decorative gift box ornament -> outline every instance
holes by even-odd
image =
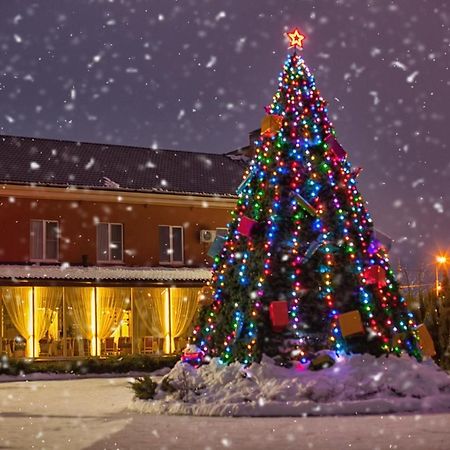
[[[305,253],[303,260],[303,262],[307,262],[316,252],[323,244],[323,242],[318,240],[312,241]]]
[[[358,310],[354,310],[344,313],[343,313],[338,316],[339,325],[341,333],[344,338],[350,336],[361,334],[364,334],[365,330],[361,318],[361,316]]]
[[[368,250],[368,254],[371,256],[373,256],[378,253],[381,248],[382,248],[382,244],[376,239],[372,239],[372,240],[369,245]]]
[[[261,135],[268,137],[272,137],[276,135],[280,130],[282,126],[283,120],[283,116],[270,114],[265,116],[262,120],[261,125]]]
[[[224,236],[218,236],[216,235],[215,239],[208,250],[207,255],[214,259],[217,255],[219,255],[226,241],[226,237]]]
[[[376,285],[380,288],[387,286],[386,277],[386,273],[384,268],[377,265],[373,265],[366,268],[363,272],[363,276],[365,279],[367,285]]]
[[[288,307],[287,301],[274,301],[270,303],[269,309],[270,319],[272,324],[272,328],[275,332],[279,332],[283,331],[285,327],[289,324]]]
[[[182,355],[181,358],[182,362],[184,362],[189,364],[195,367],[199,367],[202,362],[204,357],[204,353],[201,349],[196,346],[192,344],[188,344],[184,350]]]
[[[252,230],[257,223],[258,222],[245,216],[242,216],[238,225],[237,230],[241,235],[248,237],[250,237]]]
[[[347,156],[347,153],[339,143],[335,137],[334,135],[330,134],[325,139],[325,141],[336,158],[340,160],[344,160]]]
[[[378,240],[388,252],[391,248],[392,247],[394,240],[386,234],[380,231],[381,230],[374,229],[374,238]]]
[[[336,363],[335,359],[329,354],[325,352],[321,352],[312,358],[309,366],[309,370],[311,370],[315,371],[331,367]]]
[[[356,179],[360,174],[363,170],[361,167],[353,167],[351,170],[351,172],[352,176]]]
[[[298,193],[294,193],[296,199],[299,205],[307,212],[313,216],[317,216],[317,212],[315,208],[303,197]]]
[[[403,342],[405,341],[407,337],[407,333],[403,332],[397,332],[392,336],[391,343],[392,347],[399,347],[403,346]]]
[[[425,324],[421,324],[417,326],[417,331],[419,339],[419,344],[421,348],[424,355],[431,357],[435,356],[436,352],[433,340]]]
[[[241,182],[238,187],[236,191],[236,192],[239,196],[243,191],[250,183],[253,177],[254,173],[254,169],[252,168]]]

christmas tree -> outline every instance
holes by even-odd
[[[211,286],[211,303],[202,310],[191,341],[205,356],[218,357],[226,363],[237,361],[247,364],[259,359],[265,354],[285,362],[292,359],[304,361],[312,360],[319,349],[332,349],[338,354],[346,353],[399,354],[403,349],[420,360],[414,320],[399,291],[399,286],[390,267],[387,252],[376,236],[371,219],[355,183],[359,170],[351,167],[345,151],[335,138],[335,132],[328,118],[327,106],[316,87],[314,78],[297,51],[305,37],[296,29],[288,35],[294,50],[288,56],[280,75],[278,88],[262,122],[260,138],[256,143],[256,151],[238,191],[239,197],[221,249],[215,258]]]

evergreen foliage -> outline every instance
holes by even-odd
[[[262,131],[254,157],[245,176],[223,249],[215,260],[212,284],[214,301],[200,315],[192,340],[208,357],[218,356],[226,363],[237,361],[247,364],[260,359],[263,354],[278,358],[283,365],[294,359],[309,360],[319,349],[332,349],[338,352],[400,353],[403,348],[420,359],[414,328],[415,324],[400,293],[385,250],[375,238],[372,221],[356,185],[356,174],[334,137],[335,133],[328,119],[326,104],[316,87],[314,78],[300,56],[295,52],[288,57],[280,76],[278,89],[266,113],[280,126]],[[344,337],[339,326],[339,314],[359,310],[366,333]],[[287,302],[289,323],[282,331],[274,327],[269,312],[273,301]],[[381,283],[371,282],[365,272],[371,267],[382,272]],[[249,219],[256,221],[249,234],[242,232],[241,225]]]

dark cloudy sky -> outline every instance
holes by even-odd
[[[330,105],[330,111],[339,139],[347,150],[353,163],[365,169],[358,182],[378,226],[398,241],[391,254],[396,265],[399,258],[411,267],[432,263],[432,256],[439,247],[450,249],[450,160],[448,146],[450,83],[449,78],[450,10],[447,0],[287,0],[95,0],[3,0],[0,9],[0,133],[4,134],[214,152],[224,152],[246,144],[248,131],[258,127],[266,105],[274,93],[276,79],[287,54],[283,33],[288,27],[299,26],[308,37],[303,56],[316,77],[318,86]]]

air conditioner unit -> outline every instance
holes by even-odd
[[[203,243],[211,243],[215,240],[216,234],[216,230],[201,230],[200,233],[200,242]]]

